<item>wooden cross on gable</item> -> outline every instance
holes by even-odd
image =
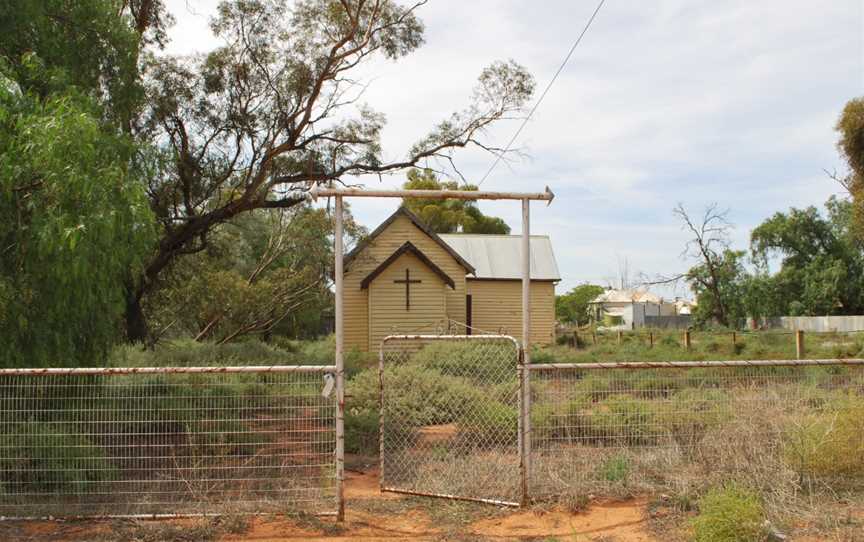
[[[406,268],[405,273],[405,279],[403,280],[400,279],[394,280],[394,283],[401,284],[405,284],[405,295],[406,311],[410,311],[410,284],[418,284],[422,282],[421,280],[415,279],[414,280],[410,279],[410,272],[408,268]]]

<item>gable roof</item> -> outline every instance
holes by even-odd
[[[664,299],[646,290],[627,290],[609,289],[604,292],[589,303],[603,303],[607,302],[614,303],[645,303],[660,304],[664,303]]]
[[[438,244],[463,267],[470,273],[475,273],[475,267],[449,245],[437,234],[433,231],[413,213],[403,206],[401,206],[383,222],[368,236],[358,243],[356,247],[347,254],[344,259],[344,266],[347,268],[356,256],[360,254],[368,245],[400,216],[406,217],[420,230]]]
[[[401,256],[407,253],[411,253],[423,262],[432,271],[444,281],[451,289],[455,289],[455,281],[450,277],[414,245],[410,241],[406,241],[403,245],[392,254],[364,278],[361,283],[361,289],[366,289],[372,281]]]
[[[475,267],[474,276],[479,279],[514,280],[522,278],[522,235],[458,234],[441,234],[441,238],[465,259]],[[532,280],[549,281],[557,281],[561,279],[549,236],[537,235],[530,237],[530,275]]]

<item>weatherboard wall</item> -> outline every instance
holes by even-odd
[[[461,322],[465,321],[466,272],[463,266],[449,253],[404,216],[398,216],[389,226],[376,237],[350,262],[344,277],[344,342],[346,349],[358,349],[362,351],[376,351],[379,345],[374,342],[381,330],[380,326],[376,326],[376,335],[370,334],[370,317],[375,308],[370,303],[369,289],[361,289],[362,280],[407,241],[411,242],[454,281],[455,289],[446,287],[443,296],[444,313],[447,318]],[[415,330],[403,329],[399,332],[422,332],[421,328]],[[404,266],[401,271],[404,279]],[[401,291],[404,297],[404,284]],[[373,283],[381,279],[380,275]]]
[[[468,294],[472,296],[472,328],[486,332],[507,334],[522,340],[521,280],[496,280],[468,279],[467,284]],[[531,342],[535,344],[551,344],[554,340],[555,318],[554,302],[555,298],[555,286],[553,281],[532,281],[530,290],[531,328]]]
[[[447,291],[450,287],[413,254],[403,254],[371,282],[368,289],[369,307],[369,344],[378,345],[385,336],[392,334],[417,333],[435,333],[442,325],[446,326],[447,317],[445,300]],[[421,281],[410,285],[410,307],[406,307],[406,285],[395,281],[404,281],[406,268],[410,273],[410,279]]]

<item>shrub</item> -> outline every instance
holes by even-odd
[[[85,492],[90,484],[117,479],[117,469],[106,459],[103,450],[83,436],[74,434],[81,429],[66,423],[28,422],[15,425],[6,429],[0,439],[0,446],[4,451],[0,460],[0,468],[3,483],[9,485],[9,493],[60,491]]]
[[[514,349],[509,343],[498,341],[494,343],[462,341],[439,341],[427,345],[412,357],[411,364],[439,370],[444,375],[468,378],[481,384],[486,384],[510,381],[516,379],[516,368],[517,360]]]
[[[345,414],[345,451],[349,453],[362,454],[370,454],[374,455],[378,453],[379,420],[379,416],[377,412],[368,410],[348,410]]]
[[[766,539],[767,532],[764,525],[765,515],[764,508],[758,496],[753,492],[735,485],[709,491],[699,502],[699,515],[693,520],[694,538],[695,542],[755,542]]]
[[[684,447],[691,447],[697,445],[703,438],[708,430],[732,418],[732,407],[727,393],[717,389],[706,389],[688,388],[675,393],[664,407],[662,415],[663,426],[672,436],[677,443]]]
[[[457,420],[464,409],[478,401],[482,401],[486,394],[462,379],[445,375],[436,369],[407,365],[386,368],[384,375],[388,409],[386,413],[388,417],[399,418],[405,422],[422,426],[449,423]],[[347,393],[351,396],[350,405],[352,409],[377,411],[379,404],[379,382],[377,369],[370,369],[361,372],[348,383]]]
[[[467,409],[462,413],[458,423],[458,435],[461,442],[472,447],[486,448],[516,443],[518,432],[518,410],[493,399],[486,399],[475,402],[475,408]]]
[[[787,461],[803,479],[831,477],[835,478],[860,479],[864,476],[864,409],[864,398],[850,394],[823,405],[822,412],[790,423],[785,435],[784,452]]]
[[[588,422],[591,434],[607,444],[614,445],[642,445],[655,443],[661,434],[661,428],[659,423],[655,404],[649,401],[626,395],[615,395],[595,405]]]
[[[680,343],[678,338],[674,335],[670,334],[664,334],[660,340],[658,344],[669,347],[680,347]]]
[[[625,455],[620,453],[606,458],[601,464],[598,472],[600,479],[610,482],[625,482],[631,471],[631,464],[629,458]]]

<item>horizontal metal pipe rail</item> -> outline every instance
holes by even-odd
[[[551,202],[554,198],[554,194],[547,186],[544,192],[533,193],[517,192],[471,191],[449,190],[386,190],[343,188],[327,188],[315,186],[308,192],[314,201],[321,197],[388,197],[401,198],[408,197],[428,199],[492,200],[535,200]]]
[[[718,361],[681,361],[659,362],[618,362],[584,363],[553,363],[533,364],[526,367],[530,370],[535,371],[580,370],[631,369],[704,368],[737,367],[776,367],[799,366],[825,366],[840,365],[853,366],[864,365],[864,359],[822,359],[800,360],[740,360]]]
[[[336,366],[301,365],[291,366],[237,366],[215,367],[152,367],[130,368],[10,368],[0,369],[0,376],[27,376],[86,375],[121,375],[183,373],[193,374],[232,373],[324,373],[335,372]]]

